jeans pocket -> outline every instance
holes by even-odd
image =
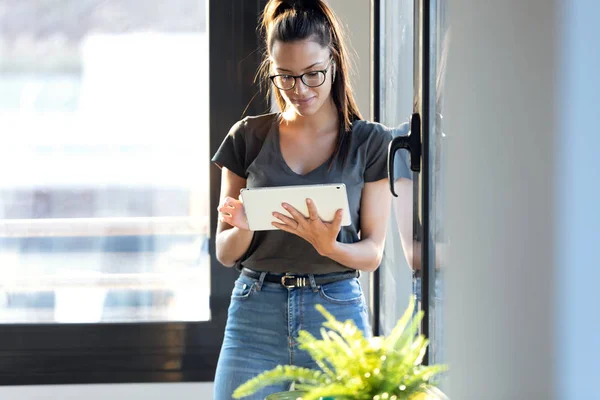
[[[243,282],[239,279],[235,281],[231,296],[231,300],[245,300],[251,297],[255,291],[255,284],[251,284],[249,283]]]
[[[325,284],[320,286],[319,291],[320,296],[327,301],[333,304],[344,305],[351,305],[363,303],[363,291],[357,278],[349,279]]]

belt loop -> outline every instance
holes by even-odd
[[[256,283],[255,284],[258,291],[260,291],[264,282],[267,272],[261,272],[259,277]]]
[[[314,274],[308,274],[309,279],[312,291],[316,293],[318,291],[318,287],[315,280]]]

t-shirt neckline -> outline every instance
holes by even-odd
[[[298,177],[305,178],[320,170],[324,167],[330,164],[334,156],[335,152],[330,155],[327,160],[318,166],[304,174],[300,174],[294,171],[288,164],[284,157],[281,149],[280,136],[280,122],[282,117],[281,113],[277,113],[272,128],[274,133],[273,137],[275,149],[281,162],[286,170],[291,173]]]

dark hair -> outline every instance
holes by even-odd
[[[340,129],[335,154],[337,156],[346,142],[345,137],[351,130],[352,121],[362,119],[352,92],[349,77],[350,64],[341,26],[331,8],[323,0],[269,0],[262,14],[260,27],[263,33],[266,46],[262,64],[259,70],[259,75],[267,86],[268,98],[272,89],[268,77],[270,73],[270,54],[275,41],[290,42],[308,39],[313,40],[322,46],[330,49],[335,65],[335,78],[332,85],[332,96],[339,115]],[[286,104],[278,89],[273,91],[280,110],[285,110]]]

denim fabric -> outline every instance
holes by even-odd
[[[321,304],[340,321],[351,319],[370,338],[371,332],[365,299],[359,282],[356,278],[339,281],[319,286],[315,284],[314,275],[305,275],[311,283],[311,287],[287,289],[278,283],[264,282],[264,272],[258,280],[242,275],[236,280],[232,293],[224,339],[216,371],[214,400],[231,400],[233,391],[241,384],[265,371],[280,365],[293,365],[311,368],[317,368],[307,353],[299,349],[297,339],[300,330],[306,330],[316,337],[321,338],[320,330],[325,319],[315,308],[315,304]],[[290,389],[284,385],[273,385],[246,399],[251,400],[262,400],[269,394]],[[331,276],[339,273],[326,274]]]

